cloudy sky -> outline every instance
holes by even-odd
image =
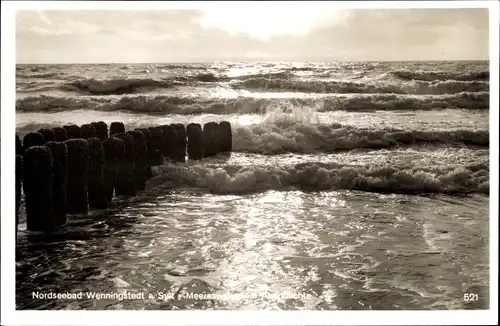
[[[259,4],[247,7],[221,9],[145,11],[19,11],[16,16],[16,54],[18,63],[80,63],[187,62],[267,60],[271,61],[400,60],[488,60],[488,9],[367,9],[345,10],[312,6],[285,6],[278,11],[267,8],[265,1]]]

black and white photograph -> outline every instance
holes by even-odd
[[[498,259],[498,206],[498,1],[432,2],[419,6],[417,1],[399,7],[392,2],[275,2],[170,2],[90,2],[35,4],[15,9],[15,1],[2,2],[15,29],[2,28],[2,293],[2,311],[9,304],[7,323],[80,323],[85,311],[246,312],[253,316],[263,311],[318,312],[412,311],[453,313],[484,313],[485,319],[462,319],[468,323],[498,322]],[[71,319],[34,320],[15,316],[48,310],[80,313]],[[222,319],[212,324],[274,323],[275,319],[228,321]],[[133,314],[129,322],[135,325],[149,321]],[[333,316],[321,323],[351,323]],[[155,323],[178,323],[167,314]],[[399,322],[418,324],[420,318],[414,315]],[[389,323],[385,320],[367,317],[364,323]],[[4,34],[9,34],[14,43],[4,48]],[[13,56],[7,64],[3,60],[8,51]],[[4,289],[5,273],[12,274]],[[447,321],[431,320],[436,325]]]

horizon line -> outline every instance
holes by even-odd
[[[386,63],[395,62],[474,62],[481,61],[488,62],[491,60],[489,59],[454,59],[432,60],[359,60],[222,60],[200,61],[191,61],[187,62],[177,61],[168,61],[162,62],[158,61],[146,62],[37,62],[16,62],[15,65],[34,65],[38,64],[45,65],[75,65],[94,64],[98,65],[105,64],[206,64],[223,63],[227,62],[232,63],[263,63],[261,62],[270,63],[337,63],[360,62],[388,62]]]

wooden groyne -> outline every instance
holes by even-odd
[[[16,134],[16,233],[18,224],[18,214],[22,187],[24,194],[26,210],[27,230],[51,232],[66,224],[68,214],[87,214],[89,209],[106,209],[113,196],[134,196],[145,188],[147,180],[152,177],[151,168],[168,162],[177,163],[184,163],[187,155],[190,160],[199,160],[232,150],[232,132],[230,123],[226,121],[220,123],[210,122],[202,126],[196,123],[164,125],[127,131],[123,122],[112,122],[109,127],[106,123],[99,121],[79,126],[72,124],[61,127],[56,127],[26,134],[23,140]]]

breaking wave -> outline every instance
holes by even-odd
[[[409,130],[390,128],[375,129],[357,128],[353,126],[337,124],[319,124],[295,120],[295,116],[289,117],[282,115],[276,118],[270,117],[262,123],[243,126],[239,125],[233,125],[233,151],[269,155],[287,153],[308,153],[346,151],[356,149],[385,149],[426,144],[485,147],[489,147],[489,130],[468,130],[464,129],[442,130]],[[22,138],[24,134],[44,128],[51,128],[57,125],[39,123],[31,123],[18,128],[17,131]],[[126,128],[131,129],[150,126],[140,122],[126,122]]]
[[[404,82],[374,81],[369,82],[332,80],[312,80],[292,78],[289,72],[275,72],[277,73],[257,74],[231,77],[223,76],[217,76],[212,73],[203,73],[191,76],[181,76],[158,78],[114,78],[101,80],[92,78],[82,79],[74,79],[70,81],[56,83],[50,80],[35,80],[19,82],[17,88],[19,92],[37,92],[47,91],[47,86],[51,86],[51,89],[72,93],[76,95],[121,95],[151,92],[158,92],[176,86],[190,86],[203,85],[207,83],[216,83],[229,82],[229,86],[234,89],[273,92],[289,92],[351,94],[402,94],[429,95],[452,94],[464,92],[489,92],[489,81],[447,80],[433,80],[429,81],[415,80]],[[48,73],[41,76],[57,78],[64,80],[60,75],[53,73]]]
[[[191,70],[205,70],[209,69],[206,65],[200,64],[161,64],[156,68],[161,69],[172,69]]]
[[[239,126],[233,130],[233,151],[263,154],[278,154],[290,152],[298,153],[325,152],[341,151],[362,148],[377,149],[426,144],[467,145],[485,147],[489,147],[489,130],[442,130],[436,131],[406,130],[390,128],[378,129],[364,129],[338,124],[327,125],[323,124],[313,124],[302,122],[284,120],[246,126]]]
[[[66,73],[56,72],[36,72],[32,73],[25,73],[17,76],[20,77],[35,79],[63,79],[67,77]]]
[[[76,79],[62,83],[49,83],[50,89],[74,93],[77,95],[119,95],[139,93],[168,88],[179,85],[192,85],[198,83],[203,83],[219,81],[220,78],[211,73],[202,73],[192,76],[179,76],[156,79],[152,78],[114,78],[101,80],[90,78]],[[42,83],[36,81],[34,86],[32,82],[18,82],[18,91],[23,92],[47,91],[47,80]],[[34,87],[37,85],[44,86],[39,88]]]
[[[188,65],[159,66],[142,68],[126,65],[118,69],[136,69],[131,73],[135,78],[128,78],[116,73],[105,78],[83,78],[79,72],[66,70],[59,67],[41,69],[36,67],[31,69],[17,69],[17,88],[19,92],[47,91],[46,84],[51,83],[55,90],[71,92],[77,95],[120,95],[160,91],[173,86],[220,85],[225,87],[227,82],[232,89],[257,90],[264,90],[268,92],[278,92],[289,91],[311,93],[357,94],[362,93],[377,94],[408,94],[425,95],[453,94],[463,92],[489,92],[489,72],[485,70],[475,72],[425,71],[397,70],[386,72],[382,70],[372,75],[365,70],[347,73],[334,67],[283,67],[279,70],[267,71],[241,71],[241,76],[219,69],[210,69],[206,66],[193,66],[190,70]],[[300,72],[313,72],[310,76],[304,79]],[[37,89],[37,82],[44,88]],[[354,80],[362,77],[367,77],[362,80]]]
[[[392,71],[391,74],[398,78],[405,80],[421,80],[425,81],[442,80],[470,81],[489,81],[489,71],[485,70],[477,72],[456,72],[434,71],[420,71],[400,70]]]
[[[245,81],[249,80],[260,79],[260,78],[268,80],[278,80],[289,79],[294,77],[294,74],[291,72],[296,70],[293,70],[289,71],[281,71],[262,73],[246,74],[246,75],[230,77],[229,79],[236,80],[241,80]],[[297,69],[297,71],[305,71],[303,70]]]
[[[75,93],[77,95],[120,95],[154,91],[172,87],[173,86],[192,86],[207,83],[224,82],[232,80],[238,81],[243,81],[254,78],[270,78],[279,80],[289,78],[290,74],[286,72],[247,75],[230,77],[216,74],[209,72],[192,75],[181,75],[158,78],[141,77],[131,78],[110,78],[106,79],[80,78],[75,76],[69,77],[58,72],[51,72],[47,73],[37,73],[25,76],[28,80],[19,81],[17,87],[18,91],[23,92],[38,92],[50,90],[56,90]],[[58,79],[58,82],[43,79],[50,78]]]
[[[132,79],[126,79],[118,78],[116,79],[101,80],[91,79],[82,79],[69,82],[60,86],[61,90],[74,91],[82,94],[95,95],[116,95],[133,93],[142,89],[160,88],[167,88],[172,86],[172,82],[167,80],[141,79],[136,78]]]
[[[473,93],[463,92],[458,94],[438,96],[410,96],[391,94],[383,94],[344,96],[332,96],[296,98],[261,98],[240,96],[233,98],[151,95],[144,95],[113,97],[82,96],[78,97],[50,96],[45,95],[24,97],[16,101],[16,111],[21,112],[57,112],[84,109],[91,109],[99,111],[123,111],[135,113],[168,114],[239,113],[264,113],[275,107],[313,107],[319,112],[327,112],[340,110],[347,111],[412,110],[455,109],[489,109],[489,92],[479,92]]]
[[[335,163],[321,163],[310,162],[286,166],[250,166],[228,165],[172,165],[160,166],[158,175],[148,183],[148,188],[161,187],[193,187],[205,189],[211,192],[221,194],[236,194],[258,192],[270,190],[287,190],[296,189],[310,191],[341,190],[356,190],[369,192],[413,194],[442,193],[446,194],[489,193],[489,172],[488,165],[484,163],[468,166],[451,168],[443,167],[419,168],[406,169],[389,166],[375,166],[367,167],[342,165]]]
[[[320,93],[369,93],[373,94],[378,93],[411,94],[451,94],[463,92],[489,92],[489,83],[484,81],[460,81],[454,80],[420,81],[416,80],[409,82],[402,83],[372,82],[332,81],[312,80],[301,80],[271,79],[262,77],[256,78],[252,77],[244,80],[238,83],[233,83],[232,87],[236,89],[249,89],[267,91],[290,91]]]

